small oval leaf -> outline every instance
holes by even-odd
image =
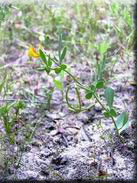
[[[93,94],[94,93],[90,92],[86,94],[85,97],[87,99],[91,99]]]
[[[54,83],[57,89],[58,88],[60,90],[64,89],[63,88],[62,83],[58,80],[53,80]]]
[[[96,88],[98,88],[99,89],[104,87],[104,82],[102,81],[98,81],[96,84]]]
[[[119,130],[119,134],[120,133],[129,127],[129,122],[128,122]]]
[[[107,118],[111,117],[110,116],[110,113],[108,112],[104,112],[104,116]]]
[[[105,98],[110,109],[111,108],[112,108],[114,97],[114,90],[111,88],[106,88],[105,91]]]
[[[56,67],[58,68],[55,68],[55,72],[56,74],[60,73],[62,69],[60,67]]]
[[[124,127],[124,126],[128,121],[128,114],[126,112],[122,112],[117,118],[116,121],[116,125],[119,130]]]
[[[114,117],[116,117],[116,112],[113,108],[110,110],[110,114]]]
[[[68,67],[64,64],[61,64],[60,66],[62,70],[64,70]]]

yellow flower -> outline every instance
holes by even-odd
[[[28,55],[29,57],[38,58],[40,57],[39,53],[37,52],[36,51],[33,47],[30,47],[28,51]]]

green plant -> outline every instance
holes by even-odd
[[[43,62],[42,61],[42,66],[40,69],[41,71],[45,71],[49,76],[52,71],[56,74],[59,75],[63,70],[63,72],[68,74],[73,80],[75,84],[75,89],[78,100],[78,104],[74,106],[75,105],[72,106],[69,102],[69,100],[68,93],[70,89],[69,85],[66,91],[66,101],[68,105],[69,109],[75,112],[80,112],[87,109],[83,109],[81,103],[80,93],[80,89],[83,89],[85,92],[85,98],[88,99],[95,98],[96,100],[101,106],[104,112],[103,113],[105,118],[111,118],[112,121],[114,125],[116,132],[120,137],[122,139],[120,135],[120,133],[123,129],[127,128],[128,119],[128,115],[125,111],[116,118],[117,114],[115,109],[113,105],[114,97],[114,91],[111,87],[106,87],[104,77],[103,79],[104,64],[104,56],[109,46],[106,42],[101,43],[97,48],[99,52],[100,56],[100,61],[97,66],[97,76],[94,82],[88,86],[85,86],[77,80],[75,76],[74,76],[68,71],[67,66],[64,62],[63,62],[67,51],[66,47],[62,47],[62,37],[60,36],[59,42],[59,46],[58,57],[56,56],[50,57],[52,56],[45,53],[40,49],[39,48],[39,52],[36,52],[34,48],[29,50],[29,56],[34,57],[35,59],[35,55],[40,58]],[[100,95],[99,97],[98,92],[100,89],[104,89],[104,97],[106,101],[106,107],[101,100]],[[61,81],[53,79],[53,81],[55,85],[59,90],[63,90],[63,85]],[[53,68],[52,66],[54,62],[55,66]]]
[[[2,97],[3,97],[1,101],[5,103],[0,106],[0,118],[3,122],[5,131],[6,133],[6,135],[9,139],[9,141],[12,145],[14,143],[15,133],[13,131],[15,125],[18,119],[18,117],[20,114],[20,112],[25,106],[24,102],[19,100],[6,100],[7,95],[8,97],[9,92],[11,92],[13,84],[9,82],[10,76],[5,72],[3,79],[0,84],[0,92]]]
[[[0,24],[5,20],[6,16],[10,14],[10,12],[11,4],[3,5],[5,4],[2,5],[1,3],[0,8]]]
[[[10,104],[7,103],[7,104],[1,106],[0,109],[0,118],[3,122],[5,131],[7,136],[8,136],[9,140],[9,141],[12,145],[14,142],[15,136],[15,132],[14,134],[13,128],[16,123],[18,119],[18,117],[20,113],[20,112],[24,107],[24,103],[21,101],[16,101]]]

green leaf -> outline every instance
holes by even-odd
[[[90,84],[90,89],[93,93],[96,89],[96,88],[93,84],[91,86]]]
[[[68,67],[64,64],[61,64],[60,66],[62,70],[64,70]]]
[[[110,110],[110,114],[114,117],[116,117],[116,112],[113,108]]]
[[[49,56],[48,59],[47,63],[48,67],[50,67],[51,69],[52,63],[52,62]]]
[[[102,81],[98,81],[96,84],[96,88],[98,88],[99,89],[104,87],[104,82]]]
[[[44,40],[46,45],[48,45],[49,41],[49,36],[47,35],[45,35],[45,40]]]
[[[16,103],[16,101],[12,103],[7,105],[7,109],[9,110],[9,109],[13,108]]]
[[[116,125],[119,130],[124,127],[124,126],[128,121],[128,114],[126,112],[122,112],[117,118],[116,121]]]
[[[45,67],[45,72],[46,70],[47,74],[49,74],[51,70],[49,69],[51,68]]]
[[[129,122],[127,122],[119,131],[120,134],[121,132],[129,127]]]
[[[0,118],[6,115],[7,115],[7,114],[9,110],[7,106],[6,105],[1,107],[0,108]]]
[[[110,112],[104,112],[104,116],[107,118],[111,117],[110,116]]]
[[[99,51],[101,55],[102,55],[106,52],[109,47],[109,46],[108,42],[104,41],[100,43],[99,47]]]
[[[63,88],[62,83],[58,80],[53,80],[54,83],[57,89],[58,88],[60,90],[64,89]]]
[[[102,57],[98,64],[97,65],[97,75],[96,76],[97,80],[101,81],[103,78],[105,67],[105,58],[103,58],[103,55]]]
[[[0,94],[5,84],[5,80],[3,80],[0,84]]]
[[[62,61],[65,57],[67,49],[67,47],[64,47],[63,51],[62,52],[60,58],[61,63]]]
[[[22,109],[26,106],[25,105],[23,101],[18,101],[15,105],[16,108],[18,109]]]
[[[58,48],[59,57],[60,61],[62,60],[60,59],[61,57],[62,44],[62,33],[60,33],[59,38],[59,50]]]
[[[5,73],[4,77],[1,83],[0,84],[0,93],[1,93],[7,81],[7,73]]]
[[[61,70],[60,75],[61,79],[64,80],[64,70]]]
[[[45,55],[41,49],[39,49],[40,56],[43,61],[43,62],[47,64],[47,60]]]
[[[60,67],[56,67],[58,68],[55,68],[55,72],[56,74],[60,73],[62,69]]]
[[[45,71],[46,70],[45,67],[41,67],[41,68],[36,69],[39,71]]]
[[[112,88],[106,88],[105,91],[105,98],[110,109],[111,108],[112,108],[114,97],[114,92]]]
[[[86,94],[85,97],[87,99],[93,98],[92,97],[93,93],[91,92],[90,92]]]

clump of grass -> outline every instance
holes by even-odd
[[[24,103],[21,101],[14,100],[14,99],[10,101],[10,98],[8,102],[7,98],[12,91],[13,83],[10,82],[10,74],[9,76],[6,72],[5,75],[2,79],[0,85],[0,93],[2,98],[1,101],[3,103],[0,107],[0,120],[2,120],[6,134],[7,138],[8,136],[9,142],[10,144],[14,144],[15,132],[13,130],[15,125],[18,120],[18,116],[20,115],[20,109],[21,111],[24,107]]]
[[[125,5],[119,7],[119,3],[114,2],[109,4],[103,4],[102,8],[99,8],[97,3],[93,2],[94,3],[84,3],[82,4],[74,3],[70,9],[63,7],[59,7],[57,10],[48,6],[47,4],[32,3],[31,7],[27,5],[25,6],[22,4],[18,4],[15,6],[10,6],[10,10],[8,14],[6,14],[7,19],[1,21],[4,23],[8,22],[8,25],[6,24],[1,27],[0,34],[5,35],[4,38],[5,39],[13,40],[13,42],[18,42],[16,41],[24,42],[26,45],[31,43],[31,44],[37,43],[41,40],[41,44],[47,49],[57,49],[57,43],[60,32],[64,35],[64,43],[70,50],[73,55],[82,54],[88,57],[93,55],[94,42],[97,40],[97,36],[102,33],[106,34],[109,29],[109,35],[115,32],[117,41],[123,44],[125,48],[128,40],[128,47],[131,47],[133,38],[133,32],[132,9]],[[99,22],[109,17],[115,18],[113,19],[114,25],[112,28],[111,23],[105,24]],[[5,27],[9,27],[6,32],[5,31]],[[15,16],[11,20],[11,16]],[[125,37],[128,39],[125,42]],[[46,38],[48,33],[48,39]]]

